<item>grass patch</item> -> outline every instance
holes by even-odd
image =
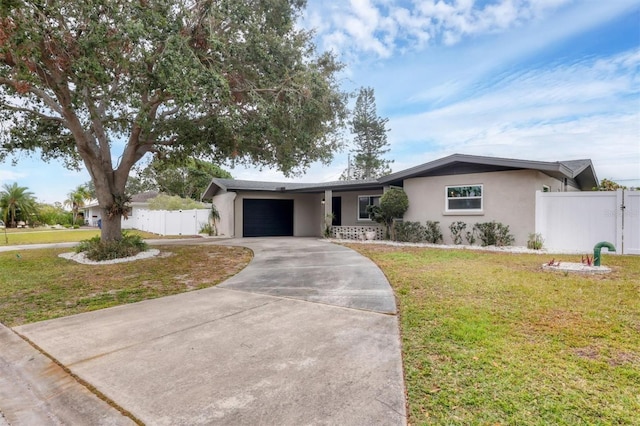
[[[0,246],[14,245],[37,244],[72,242],[77,242],[95,237],[100,235],[100,229],[60,230],[44,230],[39,228],[33,229],[16,229],[7,229],[6,239],[5,238],[4,230],[0,230]],[[139,235],[143,238],[148,239],[159,239],[163,237],[151,233],[135,230],[128,231],[134,235]],[[8,238],[8,244],[6,241]]]
[[[385,273],[395,291],[399,306],[410,424],[534,424],[545,425],[640,424],[640,256],[606,256],[603,263],[614,271],[606,275],[578,275],[540,271],[545,259],[538,255],[512,254],[417,248],[351,245],[355,249],[375,261]],[[580,261],[574,256],[560,256],[559,261]]]
[[[132,262],[107,265],[84,265],[57,257],[69,249],[47,249],[0,253],[0,322],[12,326],[75,314],[208,287],[218,284],[243,269],[252,258],[251,250],[243,248],[207,245],[190,246],[158,246],[162,253],[159,257]]]

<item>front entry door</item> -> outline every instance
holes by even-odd
[[[332,209],[333,217],[332,226],[341,226],[341,197],[332,197]]]

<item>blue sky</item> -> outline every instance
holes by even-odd
[[[550,161],[591,158],[600,179],[609,178],[628,186],[640,186],[640,0],[498,0],[492,1],[366,0],[336,1],[308,0],[308,7],[299,25],[316,31],[316,44],[320,50],[331,50],[347,65],[340,79],[344,90],[353,91],[362,86],[374,87],[379,115],[388,118],[390,151],[386,156],[394,161],[392,168],[396,171],[455,153]],[[69,172],[58,163],[44,164],[38,159],[19,158],[15,168],[10,162],[0,163],[0,184],[15,182],[30,188],[42,202],[62,201],[70,190],[89,179],[88,173]],[[348,149],[336,155],[331,166],[316,164],[297,181],[335,181],[346,167]],[[230,170],[234,177],[242,179],[289,180],[274,170],[237,167]]]

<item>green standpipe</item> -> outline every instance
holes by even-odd
[[[616,250],[612,243],[606,242],[600,242],[594,246],[593,265],[596,266],[601,266],[601,250],[604,246],[605,247],[607,248],[609,252],[615,252]]]

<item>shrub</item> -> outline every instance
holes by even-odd
[[[527,246],[529,249],[538,250],[542,249],[544,243],[544,239],[541,234],[537,233],[530,233],[528,239]]]
[[[398,188],[391,188],[384,193],[381,197],[379,206],[368,206],[367,211],[371,219],[385,226],[385,238],[390,240],[391,236],[390,232],[394,222],[394,219],[401,218],[407,210],[409,205],[408,197],[402,189]]]
[[[87,258],[94,261],[100,261],[116,259],[133,256],[148,249],[148,245],[143,240],[141,236],[127,233],[126,231],[123,231],[121,240],[102,242],[99,235],[88,240],[83,240],[76,248],[77,253],[84,252]]]
[[[395,232],[395,237],[396,241],[403,242],[420,242],[426,240],[426,228],[418,222],[406,221],[408,222],[398,222],[394,224]]]
[[[426,231],[425,240],[430,243],[436,244],[442,241],[443,235],[440,229],[439,221],[426,221]]]
[[[203,223],[201,226],[199,233],[203,234],[207,234],[208,236],[212,236],[217,235],[215,226],[211,223]]]
[[[458,221],[451,223],[449,227],[451,234],[452,239],[454,244],[458,245],[462,243],[463,234],[465,229],[466,229],[466,223],[465,223],[461,221]]]
[[[73,225],[73,229],[78,229],[81,227],[79,225],[75,224]]]
[[[149,200],[149,210],[168,210],[170,211],[183,210],[202,209],[207,207],[206,204],[199,202],[189,198],[184,198],[177,196],[172,196],[165,194],[161,194]]]
[[[465,238],[469,245],[471,245],[475,244],[476,240],[475,231],[475,224],[473,228],[471,230],[466,232],[465,237]]]
[[[483,246],[487,246],[491,245],[498,246],[505,246],[513,244],[514,239],[513,235],[509,234],[509,226],[493,221],[492,222],[478,223],[474,225],[474,230],[477,234]]]

